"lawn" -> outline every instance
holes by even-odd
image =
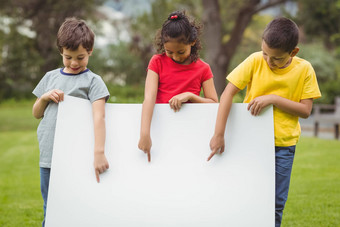
[[[34,100],[17,102],[13,101],[0,104],[0,226],[8,227],[25,226],[41,226],[42,216],[43,218],[42,199],[40,193],[38,158],[39,154],[36,136],[36,128],[39,121],[33,118],[31,114],[31,108]],[[293,169],[291,185],[288,201],[286,205],[282,227],[340,227],[340,141],[311,138],[303,137],[298,144]]]

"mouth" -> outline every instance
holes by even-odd
[[[74,71],[78,71],[80,68],[81,67],[75,68],[70,67],[71,70]]]
[[[172,59],[175,63],[182,64],[184,62],[182,61],[177,61],[173,59]]]

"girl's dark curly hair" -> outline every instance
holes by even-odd
[[[155,44],[159,53],[163,53],[165,52],[164,48],[164,44],[171,39],[177,39],[177,41],[186,44],[196,43],[191,48],[191,52],[190,56],[193,61],[197,61],[199,57],[199,53],[198,52],[201,48],[201,43],[199,37],[201,33],[202,25],[194,21],[189,19],[189,18],[185,13],[185,11],[175,11],[170,14],[167,19],[163,24],[161,29],[157,33],[155,40]]]

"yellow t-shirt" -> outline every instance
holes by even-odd
[[[279,69],[271,70],[264,59],[261,51],[252,54],[233,70],[227,77],[228,80],[237,87],[242,90],[247,86],[247,90],[244,103],[248,103],[256,97],[265,95],[274,94],[293,101],[298,102],[303,99],[313,98],[313,99],[321,97],[321,95],[314,70],[309,62],[305,60],[295,56],[289,66],[283,69]],[[300,136],[301,132],[298,116],[293,115],[274,107],[274,123],[275,145],[278,146],[291,146],[296,144]]]

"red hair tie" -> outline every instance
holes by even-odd
[[[172,19],[177,19],[179,17],[177,15],[173,15],[169,18]]]

